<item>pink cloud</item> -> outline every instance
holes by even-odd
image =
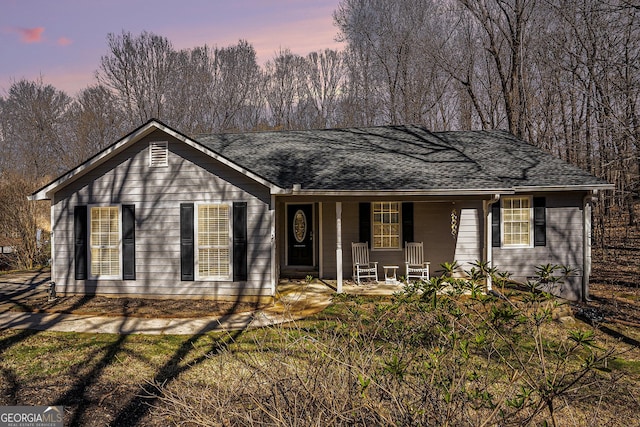
[[[42,41],[42,35],[45,29],[44,27],[38,27],[34,28],[15,28],[14,31],[21,35],[21,41],[25,43],[38,43]]]
[[[74,42],[70,39],[66,37],[60,37],[59,39],[58,37],[57,44],[60,46],[67,46],[73,43]]]
[[[15,27],[11,28],[6,28],[5,31],[7,31],[19,34],[21,42],[29,44],[46,42],[53,43],[47,40],[43,35],[45,29],[44,27],[26,28],[20,28]],[[56,45],[64,47],[69,45],[73,43],[73,40],[67,37],[61,36],[55,42]]]

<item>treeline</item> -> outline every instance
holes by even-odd
[[[153,116],[187,134],[261,130],[364,126],[411,123],[424,125],[433,130],[487,129],[502,128],[617,185],[615,192],[602,199],[601,207],[623,207],[634,224],[633,203],[640,192],[640,19],[640,4],[635,0],[342,0],[333,17],[345,50],[323,50],[302,56],[283,49],[263,66],[258,64],[253,46],[244,40],[227,47],[202,46],[177,51],[166,37],[147,32],[107,35],[107,52],[97,65],[95,84],[72,96],[40,80],[15,82],[0,100],[0,172],[6,187],[8,173],[16,173],[35,184],[73,167]]]

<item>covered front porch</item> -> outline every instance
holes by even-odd
[[[389,195],[349,197],[326,196],[314,197],[306,195],[282,197],[275,201],[276,222],[275,247],[278,288],[285,279],[304,279],[308,277],[324,281],[337,292],[363,291],[363,285],[355,285],[352,276],[353,261],[351,247],[352,242],[369,242],[370,259],[378,263],[379,284],[369,290],[375,294],[380,292],[389,294],[401,289],[401,284],[385,284],[385,271],[383,267],[389,265],[398,267],[395,273],[398,281],[405,276],[405,242],[422,242],[424,246],[424,258],[431,264],[432,274],[437,274],[441,263],[457,261],[459,272],[469,269],[474,262],[485,259],[484,250],[486,246],[486,225],[490,195],[464,196],[413,196],[394,193]]]

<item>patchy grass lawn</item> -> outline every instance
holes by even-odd
[[[422,303],[397,305],[389,298],[344,296],[319,315],[300,322],[257,330],[189,336],[158,336],[0,331],[0,405],[65,405],[65,425],[251,425],[255,422],[308,425],[319,423],[365,425],[382,423],[419,424],[421,420],[442,421],[449,410],[452,421],[463,412],[471,425],[477,425],[482,417],[489,417],[496,403],[512,410],[518,403],[512,389],[512,381],[519,381],[539,362],[531,357],[538,345],[527,332],[510,319],[500,328],[501,334],[519,331],[510,342],[486,335],[491,329],[478,329],[469,335],[447,329],[473,326],[456,310],[470,308],[444,299],[441,308],[431,313]],[[570,331],[594,331],[597,347],[615,350],[605,363],[599,363],[588,375],[589,380],[566,391],[557,400],[557,421],[562,425],[627,425],[640,409],[636,396],[640,396],[640,351],[582,322],[570,325],[550,320],[544,323],[544,346],[550,369],[556,369],[561,362],[562,348]],[[558,372],[578,371],[588,348]],[[527,357],[522,367],[513,369],[518,353]],[[426,411],[440,411],[437,418],[424,418]],[[426,319],[432,319],[434,325],[424,329]],[[628,337],[638,332],[625,330]],[[471,336],[476,341],[462,343]],[[544,413],[533,421],[545,419]]]
[[[231,337],[213,334],[192,337],[61,333],[29,331],[1,331],[0,336],[0,405],[65,405],[65,425],[164,425],[168,424],[160,417],[155,417],[147,404],[153,402],[141,396],[146,394],[144,390],[153,382],[166,383],[181,377],[185,372],[203,369],[202,364],[217,352],[226,347]]]

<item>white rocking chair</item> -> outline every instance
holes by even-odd
[[[368,242],[362,243],[358,243],[352,242],[353,279],[357,284],[361,284],[361,279],[365,278],[368,279],[374,279],[377,283],[378,279],[377,266],[378,262],[369,262],[369,251]]]
[[[413,278],[419,280],[429,280],[429,269],[430,263],[424,261],[424,255],[423,242],[405,242],[405,249],[406,281],[408,282]]]

